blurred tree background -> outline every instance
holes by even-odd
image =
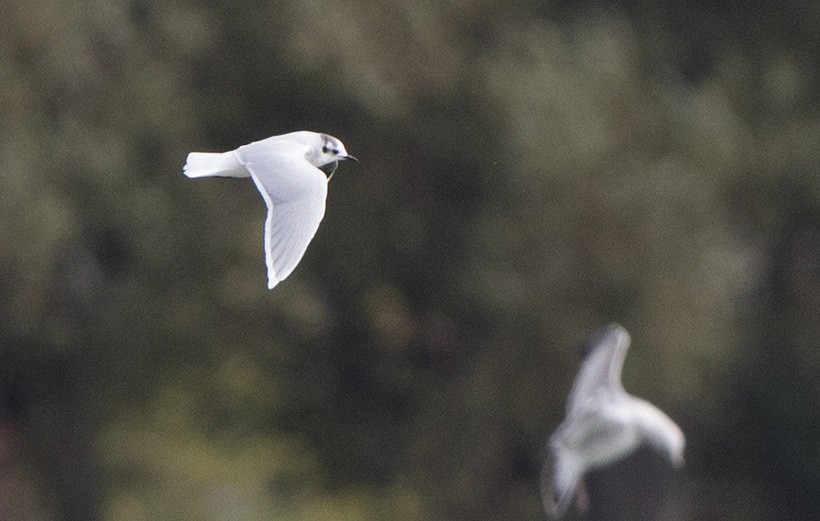
[[[591,519],[743,520],[820,519],[820,4],[804,0],[735,2],[565,1],[225,0],[5,0],[0,18],[0,481],[0,520],[541,520],[537,481],[544,441],[562,418],[565,397],[580,362],[577,346],[604,324],[617,319],[634,335],[624,371],[625,388],[665,409],[688,434],[687,467],[676,473],[648,450],[590,477]],[[293,276],[268,293],[262,249],[263,202],[249,180],[187,180],[180,171],[188,151],[226,151],[248,142],[302,128],[338,135],[362,164],[342,166],[331,184],[325,221]]]

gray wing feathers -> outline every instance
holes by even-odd
[[[301,208],[291,203],[284,203],[273,207],[272,216],[277,224],[271,233],[271,243],[269,254],[273,259],[273,264],[276,269],[276,276],[280,281],[287,277],[294,269],[306,251],[307,247],[317,231],[324,212],[324,204],[318,209],[314,204],[306,208]],[[301,222],[293,219],[294,214],[306,212],[306,213],[314,219],[310,222]]]
[[[290,274],[302,258],[324,215],[327,190],[327,178],[323,172],[298,155],[299,149],[286,157],[268,143],[261,147],[256,144],[247,145],[237,150],[239,159],[250,172],[256,186],[266,203],[268,210],[265,226],[265,250],[269,290]]]
[[[609,328],[611,332],[610,334],[614,336],[614,346],[610,352],[610,359],[608,365],[609,368],[608,373],[607,383],[611,391],[623,391],[621,379],[622,370],[627,351],[631,341],[630,335],[624,328],[617,324],[612,324]]]
[[[567,404],[567,416],[581,414],[591,401],[599,400],[606,396],[613,397],[623,391],[620,379],[624,360],[630,341],[629,333],[618,324],[611,324],[605,328],[590,342],[587,355],[571,390]]]

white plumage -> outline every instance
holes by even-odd
[[[318,167],[344,160],[357,160],[348,154],[340,140],[328,135],[305,131],[300,131],[269,138],[242,146],[235,150],[222,153],[191,152],[182,171],[189,178],[217,176],[242,178],[251,177],[267,206],[264,236],[264,245],[269,289],[273,288],[290,274],[302,258],[324,215],[327,192],[328,177]]]
[[[618,324],[611,324],[600,332],[589,344],[589,350],[569,394],[565,419],[552,435],[548,443],[549,453],[542,471],[541,493],[544,510],[554,517],[562,516],[574,497],[581,509],[585,508],[586,496],[582,480],[586,471],[612,463],[628,455],[645,442],[666,456],[675,467],[682,465],[685,440],[683,433],[675,423],[654,405],[626,393],[621,384],[621,371],[630,340],[628,332]]]

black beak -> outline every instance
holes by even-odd
[[[358,159],[355,157],[351,155],[347,155],[340,158],[342,160],[349,160],[354,162],[359,163]]]

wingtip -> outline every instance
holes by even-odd
[[[556,462],[555,455],[548,446],[547,449],[547,454],[542,462],[539,485],[543,512],[551,519],[558,519],[563,516],[566,505],[562,504],[560,495],[555,487],[554,477]]]
[[[270,274],[268,278],[267,284],[268,290],[271,290],[279,284],[284,279],[280,279],[274,275]]]
[[[624,344],[628,346],[631,342],[631,336],[627,330],[621,325],[619,323],[613,322],[608,326],[607,331],[607,335],[612,335],[617,337],[619,344]]]
[[[603,342],[612,337],[618,337],[628,344],[631,338],[627,330],[617,322],[613,322],[599,330],[586,342],[582,346],[581,351],[583,356],[585,357],[591,353],[598,346]]]
[[[267,284],[268,290],[271,290],[282,280],[277,277],[277,272],[273,265],[273,260],[270,253],[268,233],[267,231],[268,227],[267,222],[266,223],[265,253],[265,257],[267,272]]]
[[[615,333],[628,335],[628,333],[624,327],[620,323],[616,322],[610,322],[606,327],[602,329],[602,333],[605,334]]]

